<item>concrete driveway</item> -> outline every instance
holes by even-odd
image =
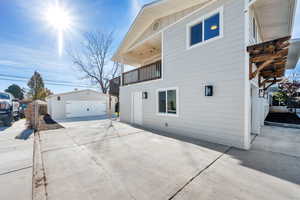
[[[273,142],[274,138],[273,134],[267,135],[271,130],[275,134],[284,132],[279,128],[265,127],[263,136],[256,137],[252,151],[244,151],[229,147],[200,141],[190,140],[186,138],[169,138],[167,134],[147,131],[114,121],[114,128],[107,128],[108,120],[99,120],[73,121],[64,129],[41,132],[42,157],[45,169],[47,198],[52,199],[151,199],[159,200],[176,199],[284,199],[300,199],[300,152],[298,147],[300,138],[299,132],[293,130],[285,129],[286,134],[295,134],[292,146],[288,145],[281,146],[279,141],[275,146]],[[285,142],[291,142],[283,135],[275,135]]]
[[[101,127],[105,126],[105,127],[109,125],[109,119],[107,115],[103,115],[99,116],[81,117],[70,118],[55,120],[56,121],[60,124],[66,128],[79,127],[97,127],[100,125]]]
[[[33,140],[30,136],[31,131],[26,130],[25,124],[25,120],[21,120],[16,122],[10,127],[4,127],[0,125],[0,199],[3,200],[15,199],[30,200],[32,191],[32,170]],[[25,136],[22,139],[16,139],[15,137],[19,135]]]

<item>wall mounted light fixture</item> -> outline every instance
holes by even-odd
[[[206,85],[205,88],[205,96],[213,96],[213,86],[211,85]]]
[[[143,92],[142,95],[143,100],[144,99],[148,99],[148,92]]]

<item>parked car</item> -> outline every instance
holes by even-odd
[[[20,103],[19,112],[20,119],[21,118],[25,118],[25,110],[27,109],[28,105],[27,103]]]
[[[4,123],[5,126],[11,126],[11,125],[14,119],[16,122],[19,118],[19,104],[18,100],[14,99],[13,95],[12,95],[9,93],[0,92],[0,121]]]

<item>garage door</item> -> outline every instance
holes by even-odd
[[[104,102],[94,101],[67,101],[66,104],[66,117],[68,118],[75,117],[94,116],[101,115],[105,115],[106,113],[106,105]]]

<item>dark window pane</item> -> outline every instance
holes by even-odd
[[[165,113],[166,111],[166,93],[165,91],[161,91],[160,93],[159,91],[159,112],[161,113]]]
[[[177,109],[176,100],[176,90],[168,90],[167,93],[168,109],[168,113],[175,114],[176,114]]]
[[[204,36],[205,40],[207,40],[216,37],[220,35],[220,15],[219,13],[215,15],[207,19],[206,19],[204,24],[205,28]]]
[[[191,27],[190,38],[190,44],[191,46],[198,43],[202,42],[202,36],[203,32],[202,27],[202,23],[198,23],[200,24],[197,24]]]
[[[253,19],[253,38],[256,39],[256,22],[254,18]]]

